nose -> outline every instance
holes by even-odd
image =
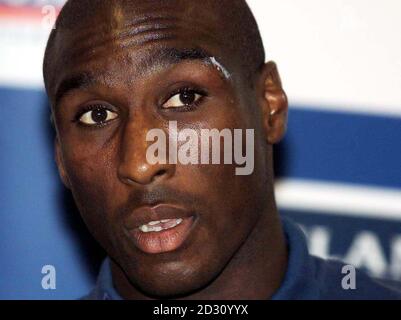
[[[175,165],[165,162],[159,163],[161,162],[148,161],[147,156],[148,147],[155,142],[146,141],[147,134],[152,128],[157,128],[157,124],[150,121],[146,121],[145,117],[141,116],[137,116],[134,120],[129,121],[125,127],[121,141],[120,148],[120,162],[118,168],[118,177],[124,184],[133,185],[133,184],[146,185],[171,178],[175,172]]]

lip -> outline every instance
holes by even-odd
[[[169,204],[160,204],[153,206],[143,206],[136,209],[130,214],[126,218],[124,222],[126,229],[131,230],[137,228],[152,221],[156,221],[166,219],[171,219],[188,218],[194,214],[190,211],[180,206]]]
[[[144,233],[138,228],[132,229],[129,233],[134,243],[137,248],[145,253],[152,254],[157,254],[169,252],[174,251],[180,248],[183,244],[191,232],[193,226],[195,221],[195,217],[191,216],[183,219],[181,223],[175,227],[157,232],[150,232]]]
[[[174,251],[180,248],[190,234],[196,218],[194,213],[178,206],[167,204],[159,204],[152,207],[146,206],[135,209],[130,215],[126,217],[124,224],[129,236],[133,241],[136,247],[143,252],[151,254],[156,254]],[[139,228],[141,225],[149,223],[151,221],[156,221],[166,219],[179,219],[180,218],[183,220],[180,224],[172,228],[156,232],[142,232]]]

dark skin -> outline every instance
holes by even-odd
[[[57,133],[55,144],[57,165],[63,182],[72,192],[80,212],[90,231],[112,259],[112,273],[114,285],[122,297],[129,299],[175,298],[180,299],[269,299],[279,287],[286,271],[287,251],[282,228],[276,207],[273,190],[272,146],[282,138],[286,129],[287,101],[275,64],[271,62],[264,64],[253,76],[250,82],[239,62],[241,58],[224,43],[224,34],[218,34],[232,22],[219,19],[219,12],[211,8],[213,1],[168,1],[161,7],[152,2],[137,1],[134,8],[113,5],[107,9],[99,9],[77,30],[60,30],[52,56],[52,73],[50,90]],[[149,164],[146,160],[146,150],[150,143],[144,140],[149,129],[161,128],[168,133],[168,121],[177,121],[179,129],[255,129],[255,171],[249,176],[235,176],[235,165],[195,165]],[[157,254],[146,254],[134,246],[124,230],[124,218],[137,207],[159,203],[176,204],[194,212],[196,220],[190,235],[178,250]],[[233,76],[227,79],[220,70],[200,56],[171,59],[162,52],[184,52],[192,48],[217,58]],[[176,94],[182,100],[182,91],[202,96],[188,107],[180,106],[166,108],[170,98]],[[91,119],[93,106],[100,110],[99,119],[107,113],[107,121],[97,124],[82,123],[82,119]],[[68,92],[57,98],[64,81],[70,78]],[[148,16],[150,12],[158,15],[157,19],[137,19]],[[128,29],[126,23],[138,20]],[[128,35],[115,40],[128,30]]]

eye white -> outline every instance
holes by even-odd
[[[176,108],[183,107],[186,105],[181,99],[181,97],[182,93],[178,93],[170,98],[163,106],[163,108]],[[202,95],[196,93],[192,93],[194,94],[194,99],[193,103],[199,100],[202,96]]]
[[[106,119],[100,122],[98,122],[94,121],[93,117],[93,113],[97,111],[98,110],[91,110],[85,113],[80,117],[79,121],[85,124],[90,125],[95,125],[101,123],[105,123],[117,118],[118,114],[107,109],[103,109],[106,113]]]

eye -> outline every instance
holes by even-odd
[[[162,107],[165,109],[175,108],[179,108],[192,106],[199,102],[200,100],[204,95],[201,94],[193,90],[186,89],[172,96],[168,101],[164,103]]]
[[[90,109],[80,115],[78,121],[86,125],[102,125],[108,122],[117,118],[118,116],[116,112],[110,110],[103,106],[93,106],[88,108]]]

